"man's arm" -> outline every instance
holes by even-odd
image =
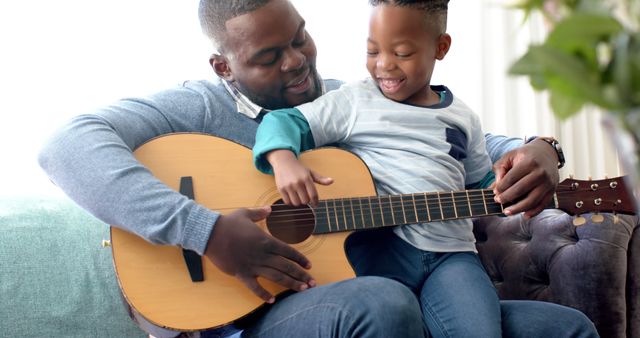
[[[487,134],[485,135],[487,150],[494,163],[494,170],[496,177],[495,193],[497,203],[515,203],[504,210],[509,215],[524,212],[525,218],[533,217],[542,211],[548,204],[559,182],[558,161],[557,155],[551,146],[543,140],[536,140],[524,145],[522,139],[511,138]]]
[[[251,290],[265,301],[273,302],[273,296],[258,284],[256,278],[262,276],[293,290],[302,290],[315,284],[304,268],[310,267],[309,261],[293,248],[269,235],[253,223],[269,214],[268,208],[252,210],[242,209],[223,216],[198,204],[163,184],[135,159],[131,151],[153,137],[174,132],[199,132],[222,135],[240,126],[221,125],[215,118],[224,109],[236,109],[229,104],[214,102],[220,93],[213,93],[211,88],[196,84],[156,94],[148,99],[124,100],[91,114],[77,117],[55,133],[41,151],[39,161],[53,182],[77,203],[106,223],[124,228],[152,242],[180,246],[206,256],[223,271],[238,278]],[[252,133],[250,127],[238,132]],[[252,134],[245,139],[254,139]]]
[[[178,245],[202,254],[218,214],[201,206],[168,187],[157,179],[133,157],[132,150],[153,137],[177,131],[203,131],[206,111],[203,98],[200,94],[181,86],[176,89],[160,93],[147,99],[131,99],[123,100],[90,114],[78,116],[57,131],[44,146],[39,156],[40,164],[51,180],[73,200],[105,223],[123,227],[154,243]]]

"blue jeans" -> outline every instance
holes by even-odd
[[[582,313],[574,309],[551,303],[535,301],[501,301],[477,254],[471,252],[437,253],[419,250],[395,235],[390,228],[353,233],[348,239],[346,245],[346,252],[354,269],[359,276],[381,276],[396,280],[410,288],[419,300],[422,312],[422,319],[431,336],[436,337],[571,337],[599,337],[592,322]]]
[[[421,318],[420,308],[417,299],[407,287],[393,280],[373,276],[352,279],[317,287],[298,293],[293,293],[280,297],[274,305],[259,310],[248,319],[249,323],[241,324],[241,337],[276,337],[280,338],[315,337],[321,338],[332,337],[399,337],[426,337]],[[231,327],[227,327],[199,332],[183,333],[161,328],[147,321],[132,308],[131,316],[141,328],[155,337],[213,338],[226,337],[238,330]],[[236,332],[232,337],[237,338],[240,334]]]
[[[309,289],[303,292],[293,293],[279,300],[264,314],[242,333],[242,337],[319,337],[425,337],[419,305],[414,295],[402,284],[389,279],[372,276],[357,278]]]

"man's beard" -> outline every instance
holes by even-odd
[[[321,95],[321,80],[315,67],[316,66],[310,66],[310,73],[309,77],[311,77],[313,81],[311,90],[308,95],[308,99],[303,102],[299,102],[292,104],[286,100],[286,96],[282,91],[278,92],[279,96],[274,96],[264,95],[264,93],[258,93],[236,83],[236,88],[254,103],[267,110],[272,110],[286,108],[312,101]]]

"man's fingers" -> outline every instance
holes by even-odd
[[[494,164],[493,169],[494,174],[496,178],[496,182],[497,182],[501,181],[504,176],[511,166],[506,160],[500,159],[499,161]]]
[[[254,222],[256,222],[264,219],[270,214],[271,210],[270,206],[266,206],[264,207],[248,209],[247,212],[247,216]]]
[[[521,186],[521,180],[523,180],[528,173],[524,171],[522,167],[515,167],[508,170],[500,180],[496,180],[496,184],[495,189],[498,194],[503,193],[511,189],[511,187],[519,183]]]
[[[250,277],[238,276],[239,280],[245,284],[254,294],[266,302],[271,304],[275,302],[275,297],[260,285],[255,277]]]
[[[292,276],[291,272],[293,272],[295,263],[290,262],[286,262],[292,267],[288,268],[284,265],[283,265],[285,272],[276,267],[264,267],[259,270],[259,274],[265,278],[271,281],[289,289],[297,291],[303,291],[307,289],[312,286],[309,279],[305,279],[304,274],[300,275],[303,277],[296,277]],[[289,272],[285,271],[289,269]]]
[[[539,204],[539,199],[533,196],[534,194],[533,192],[526,198],[521,200],[505,209],[504,211],[506,215],[513,215],[521,212],[525,210],[528,210],[535,207]]]
[[[272,242],[269,245],[268,253],[286,258],[296,263],[303,268],[308,269],[311,267],[311,263],[305,256],[295,249],[287,244],[279,240],[274,238]]]
[[[508,204],[513,203],[513,205],[509,206],[505,211],[507,215],[512,215],[536,206],[539,202],[541,197],[544,193],[541,186],[535,184],[536,178],[532,175],[526,175],[512,185],[506,190],[496,195],[496,201],[503,204]],[[527,187],[531,187],[533,186],[537,187],[531,191],[527,191]],[[516,201],[517,198],[523,196],[527,196],[520,201]]]

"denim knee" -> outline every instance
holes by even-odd
[[[417,297],[411,290],[404,285],[394,280],[382,277],[369,276],[367,277],[358,277],[359,281],[356,291],[360,302],[365,304],[357,304],[358,320],[361,323],[368,323],[372,329],[379,333],[381,337],[423,337],[425,333],[420,306],[418,302]]]

